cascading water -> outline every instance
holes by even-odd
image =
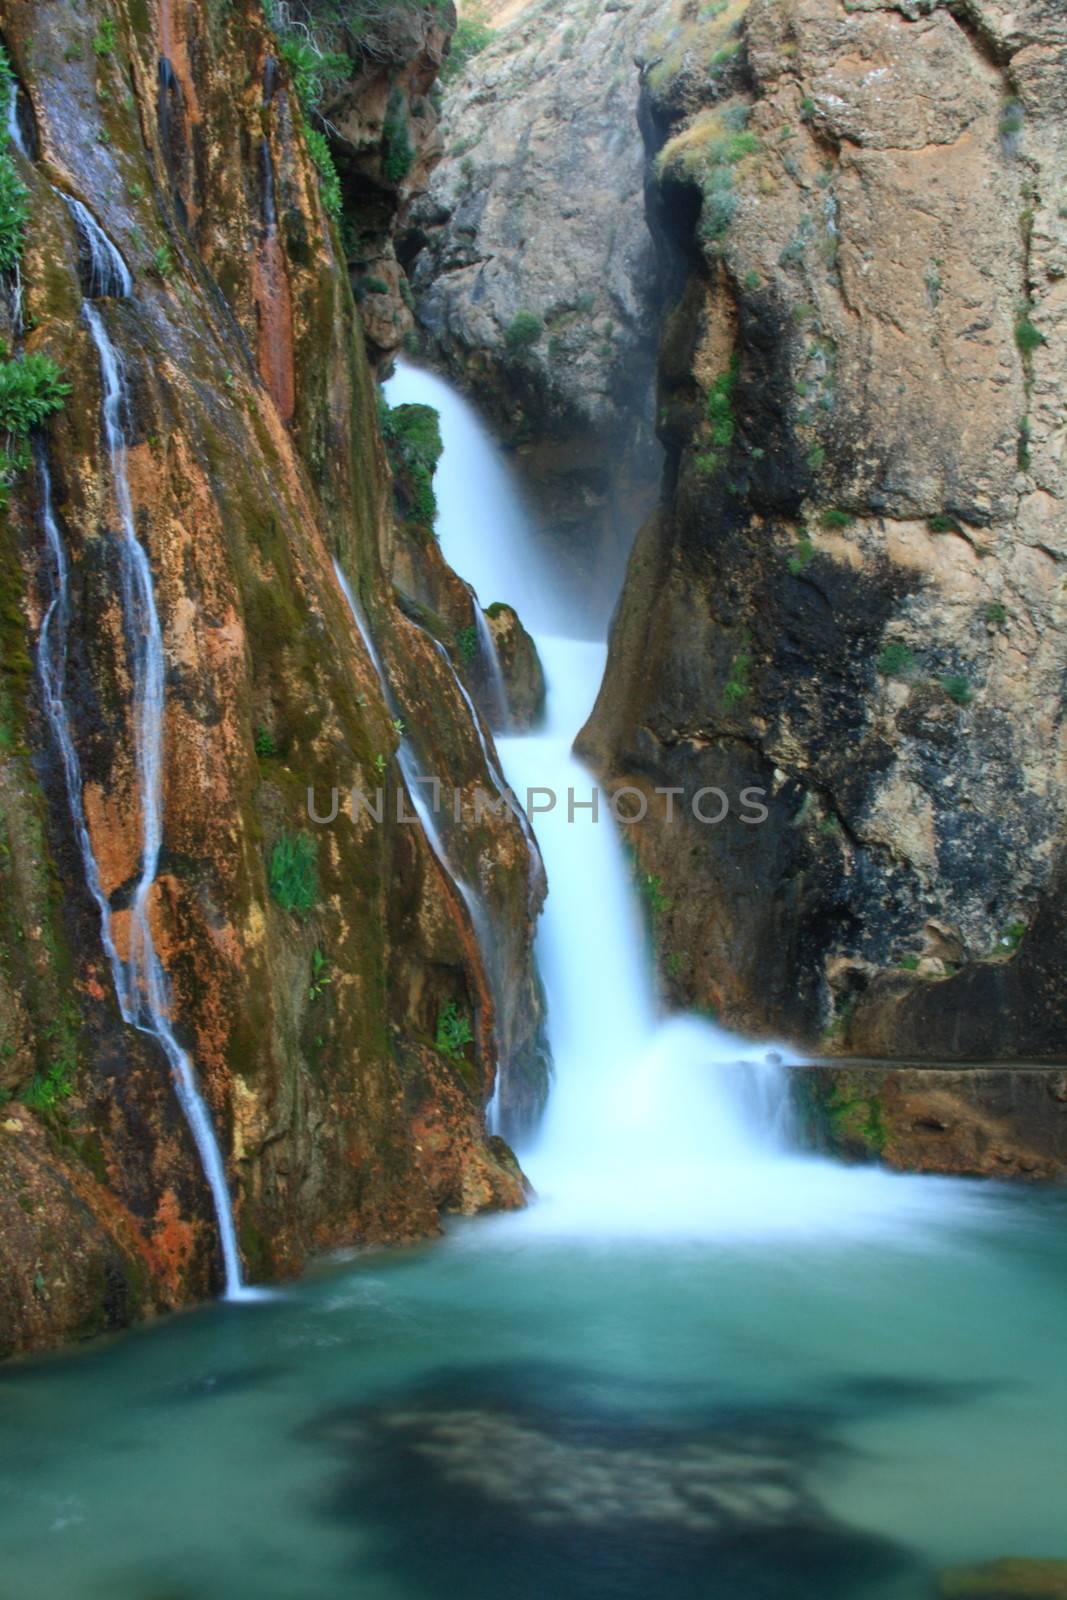
[[[141,871],[131,907],[128,953],[124,961],[116,955],[109,915],[105,915],[105,944],[112,959],[116,988],[124,1020],[157,1040],[168,1061],[178,1099],[194,1140],[212,1198],[218,1226],[227,1298],[240,1298],[245,1292],[224,1165],[212,1122],[199,1090],[191,1059],[177,1041],[170,1022],[168,985],[151,932],[149,899],[157,876],[162,837],[162,770],[165,697],[163,641],[149,560],[136,534],[127,466],[125,415],[128,399],[122,363],[96,306],[86,300],[82,312],[99,357],[103,393],[103,424],[119,521],[123,609],[132,655],[136,753],[141,811]],[[60,590],[56,600],[65,608],[66,596]]]
[[[475,589],[482,603],[510,602],[534,633],[549,688],[545,726],[531,736],[496,741],[506,777],[520,800],[534,790],[536,832],[548,875],[549,893],[536,944],[547,997],[555,1080],[542,1127],[521,1154],[544,1201],[522,1225],[599,1232],[707,1234],[898,1227],[907,1216],[926,1213],[934,1190],[944,1206],[947,1186],[870,1169],[850,1170],[790,1151],[782,1137],[788,1101],[786,1070],[771,1063],[766,1048],[753,1046],[696,1016],[659,1016],[647,947],[627,862],[606,798],[570,750],[592,707],[607,658],[604,642],[581,638],[582,626],[537,544],[506,466],[470,407],[437,376],[403,364],[386,388],[390,404],[423,403],[438,409],[445,448],[436,482],[439,536],[446,559]]]

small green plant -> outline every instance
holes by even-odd
[[[749,270],[745,275],[743,281],[743,285],[746,290],[750,292],[754,292],[760,289],[763,281],[759,273],[754,270]]]
[[[905,955],[900,960],[898,964],[900,969],[911,972],[917,971],[920,958],[916,955]]]
[[[103,18],[100,22],[92,41],[92,48],[97,57],[101,59],[107,58],[113,53],[116,43],[116,24],[112,18]]]
[[[1018,948],[1027,929],[1025,922],[1015,920],[1000,935],[997,941],[998,949],[1013,955]]]
[[[1028,471],[1031,465],[1032,459],[1030,444],[1031,440],[1031,426],[1029,416],[1020,417],[1017,445],[1017,465],[1021,471]]]
[[[962,531],[959,523],[956,518],[947,513],[937,513],[927,518],[927,527],[929,531],[936,534],[953,533],[958,533]]]
[[[391,291],[387,281],[374,275],[360,278],[353,289],[358,302],[370,295],[375,294],[387,294]]]
[[[815,445],[809,451],[807,457],[807,464],[810,470],[814,473],[819,472],[825,464],[826,458],[826,450],[820,445]]]
[[[846,511],[837,509],[828,509],[821,514],[821,523],[824,528],[830,530],[842,530],[852,526],[855,521],[854,515]]]
[[[1022,131],[1024,124],[1024,112],[1022,104],[1018,99],[1012,98],[1005,102],[1002,108],[999,123],[999,132],[1003,139],[1008,140],[1016,136]]]
[[[84,54],[79,43],[75,41],[65,47],[63,53],[64,62],[71,63],[81,62],[84,58]]]
[[[1008,614],[1005,605],[998,601],[987,602],[984,608],[984,618],[987,623],[997,626],[1001,626],[1006,622]]]
[[[277,756],[277,747],[273,736],[267,728],[262,726],[255,732],[254,743],[255,754],[262,759],[269,759]]]
[[[672,901],[663,892],[662,880],[660,876],[652,873],[641,873],[638,879],[638,884],[650,914],[654,917],[661,916],[670,910]]]
[[[0,435],[7,436],[0,452],[0,510],[6,506],[11,485],[31,461],[27,435],[61,407],[71,388],[53,361],[42,354],[30,354],[19,360],[0,360]]]
[[[313,1001],[321,998],[327,988],[332,982],[332,975],[328,959],[317,946],[312,952],[311,961],[311,972],[309,988],[309,999]]]
[[[1032,322],[1028,313],[1024,312],[1017,320],[1015,326],[1015,341],[1024,358],[1029,358],[1038,347],[1046,342],[1044,336]]]
[[[973,693],[967,678],[960,674],[945,674],[939,680],[941,688],[957,705],[964,706],[970,703],[973,697]]]
[[[815,100],[808,95],[802,99],[800,106],[799,113],[801,121],[806,122],[810,121],[814,115],[816,110]]]
[[[74,1086],[74,1062],[68,1059],[62,1059],[50,1067],[47,1072],[35,1074],[27,1089],[21,1095],[23,1103],[31,1109],[41,1112],[53,1111],[72,1094]]]
[[[25,231],[29,218],[29,192],[19,177],[11,157],[0,149],[0,270],[12,270],[21,259],[25,241]]]
[[[272,896],[282,909],[293,913],[303,920],[316,904],[318,898],[317,841],[305,833],[293,834],[284,831],[272,849],[269,866],[269,885]]]
[[[892,640],[885,645],[877,659],[877,671],[883,676],[894,678],[908,677],[915,669],[916,661],[914,654],[908,646],[899,640]]]
[[[447,1001],[438,1010],[436,1026],[435,1047],[439,1053],[453,1060],[463,1057],[467,1046],[473,1042],[473,1034],[468,1017],[460,1011],[455,1001]]]
[[[478,657],[478,631],[473,623],[459,630],[456,636],[456,644],[462,661],[468,666],[474,665]]]
[[[175,269],[175,261],[169,244],[163,243],[153,252],[152,265],[155,272],[164,281],[168,280],[173,276]]]
[[[505,331],[505,345],[508,352],[513,355],[521,354],[537,344],[543,333],[543,322],[538,316],[527,310],[519,310]]]
[[[805,532],[798,539],[794,554],[788,559],[787,568],[791,575],[798,576],[802,573],[815,557],[815,547],[810,537]]]
[[[750,675],[752,663],[752,651],[746,643],[734,656],[722,693],[723,704],[728,707],[736,706],[750,694]]]
[[[387,765],[386,757],[380,753],[374,757],[373,763],[376,773],[380,776],[384,775]]]
[[[721,470],[726,463],[735,434],[734,398],[738,374],[738,363],[735,355],[727,366],[713,380],[705,397],[704,422],[701,438],[705,447],[695,459],[695,465],[703,475],[712,476]]]
[[[328,88],[343,83],[352,73],[352,63],[347,55],[326,52],[316,47],[310,36],[299,32],[282,30],[279,34],[280,53],[289,68],[301,107],[306,115],[317,110]]]
[[[403,738],[406,731],[406,727],[402,718],[394,718],[392,721],[392,726],[398,737]]]
[[[144,198],[146,192],[144,184],[139,181],[135,180],[129,183],[127,187],[127,191],[129,195],[133,200],[138,201]]]

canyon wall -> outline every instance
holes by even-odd
[[[423,351],[471,396],[511,450],[540,532],[562,575],[571,573],[574,594],[592,632],[605,623],[635,530],[655,502],[662,458],[654,440],[653,396],[657,283],[653,247],[643,214],[644,158],[636,130],[637,84],[633,58],[642,41],[671,8],[662,0],[574,8],[555,0],[504,9],[497,34],[447,90],[441,125],[442,158],[426,195],[414,200],[400,241],[401,256],[410,263]]]
[[[11,275],[4,281],[8,347],[54,358],[70,385],[0,523],[0,1355],[103,1329],[218,1291],[218,1239],[203,1173],[157,1040],[122,1020],[35,666],[55,575],[43,532],[48,487],[70,571],[64,678],[87,830],[120,959],[130,951],[133,893],[142,865],[142,793],[133,659],[143,620],[123,605],[120,486],[103,438],[104,378],[85,312],[86,296],[118,352],[129,400],[124,413],[132,525],[151,570],[165,653],[162,849],[147,914],[169,987],[169,1025],[192,1059],[222,1147],[246,1275],[263,1282],[297,1270],[311,1251],[433,1232],[440,1210],[521,1205],[525,1185],[506,1146],[483,1132],[495,1071],[540,1061],[538,1001],[529,940],[544,882],[518,818],[506,809],[460,828],[443,818],[437,848],[413,815],[396,754],[405,739],[420,767],[460,789],[469,820],[473,790],[494,785],[454,669],[464,667],[454,631],[395,602],[394,570],[423,570],[470,612],[470,596],[443,567],[431,533],[395,507],[374,388],[315,130],[258,2],[2,0],[0,30],[18,82],[18,141],[8,149],[29,199],[18,318]],[[105,299],[65,196],[84,204],[129,264],[133,293]],[[364,809],[317,827],[307,817],[309,787],[321,813],[352,787],[388,796],[380,825]],[[333,562],[348,576],[392,681],[388,698],[339,587]],[[398,70],[386,98],[412,118],[411,75]],[[475,920],[492,930],[493,970],[482,960]]]
[[[641,120],[649,148],[649,219],[658,245],[666,306],[659,352],[657,423],[667,457],[664,500],[638,537],[614,626],[605,686],[579,746],[611,787],[631,786],[650,800],[650,819],[629,829],[671,997],[747,1030],[833,1051],[921,1060],[1062,1055],[1065,1006],[1063,701],[1065,492],[1061,387],[1066,353],[1067,18],[1052,1],[877,4],[877,0],[734,0],[702,8],[682,4],[643,59]],[[731,808],[719,825],[695,821],[690,803],[699,789],[722,790]],[[740,798],[747,787],[765,790],[766,821],[745,822]],[[656,789],[676,789],[673,824]]]

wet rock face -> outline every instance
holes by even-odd
[[[835,1050],[973,1058],[1062,1051],[1064,933],[1056,888],[1067,786],[1062,754],[1064,475],[1055,416],[1064,337],[1059,301],[1067,241],[1057,199],[1067,167],[1062,131],[1064,23],[1060,7],[856,5],[843,14],[826,0],[738,0],[715,15],[678,10],[675,29],[644,65],[642,119],[650,140],[650,214],[669,295],[659,359],[659,426],[668,455],[664,504],[638,537],[614,634],[605,685],[581,745],[610,783],[723,789],[732,809],[719,827],[698,826],[683,804],[678,825],[635,828],[633,846],[670,901],[658,928],[675,997],[715,1006],[728,1022]],[[767,821],[745,827],[738,801],[746,785],[764,789]]]
[[[512,607],[498,601],[490,606],[486,615],[506,687],[510,726],[517,731],[527,731],[535,727],[544,712],[546,689],[544,674],[535,644]]]
[[[414,1237],[437,1229],[439,1210],[523,1204],[525,1186],[509,1152],[483,1132],[496,1066],[528,1052],[539,1027],[529,939],[542,885],[519,819],[507,810],[469,823],[473,792],[492,787],[480,734],[432,632],[397,607],[392,581],[397,532],[373,386],[337,235],[324,212],[290,82],[257,3],[59,7],[8,2],[0,17],[41,161],[18,159],[31,207],[22,271],[25,333],[5,327],[9,343],[53,356],[73,385],[70,400],[46,427],[43,448],[71,579],[65,697],[84,779],[83,808],[121,956],[129,946],[131,899],[141,870],[142,818],[130,646],[121,601],[116,485],[102,435],[102,371],[82,313],[79,242],[58,189],[79,196],[122,252],[134,278],[132,297],[94,302],[126,370],[129,484],[135,532],[149,559],[165,655],[162,854],[147,913],[169,986],[169,1023],[193,1062],[222,1147],[246,1275],[261,1282],[297,1270],[310,1252],[342,1243]],[[23,474],[0,532],[0,1261],[0,1354],[42,1346],[217,1291],[217,1234],[202,1170],[154,1039],[123,1024],[35,675],[35,651],[53,576],[44,554],[40,477]],[[447,774],[463,798],[463,825],[447,828],[448,862],[477,893],[465,900],[407,807],[374,817],[348,804],[349,791],[399,788],[397,720],[335,579],[336,558],[359,596],[423,766]],[[165,33],[185,118],[160,108],[178,92],[159,66]],[[486,971],[470,904],[493,932],[494,972]]]
[[[901,1063],[889,1067],[851,1062],[847,1064],[823,1063],[790,1068],[793,1101],[807,1144],[849,1161],[878,1161],[896,1170],[1033,1181],[1061,1181],[1067,1173],[1067,1073],[1052,1067],[916,1067]]]
[[[372,365],[386,367],[414,327],[410,291],[393,243],[397,226],[415,197],[423,193],[443,149],[438,126],[438,75],[457,18],[450,3],[383,7],[377,17],[362,15],[358,26],[345,24],[344,11],[327,0],[311,0],[308,11],[314,36],[322,50],[349,59],[351,71],[327,82],[321,108],[341,183],[345,218],[342,239]]]
[[[542,526],[574,569],[576,593],[606,620],[633,532],[653,502],[661,461],[652,436],[655,280],[653,250],[643,216],[643,156],[635,117],[638,85],[633,55],[668,9],[661,0],[640,0],[634,5],[594,8],[587,17],[558,2],[518,11],[447,92],[441,128],[444,155],[425,196],[414,203],[402,252],[410,267],[425,345],[517,449],[516,461]]]

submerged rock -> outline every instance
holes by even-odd
[[[1059,1600],[1067,1595],[1067,1561],[1044,1561],[1021,1559],[1006,1559],[984,1566],[968,1568],[961,1567],[949,1569],[941,1577],[940,1593],[947,1600]]]

